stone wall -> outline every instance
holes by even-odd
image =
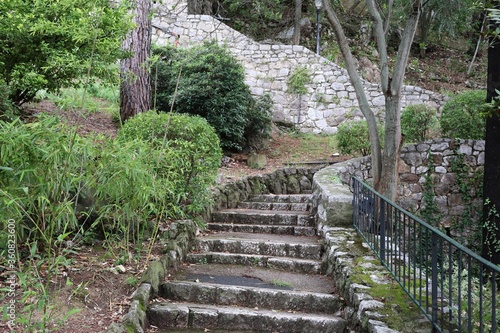
[[[465,140],[440,138],[421,143],[407,145],[402,148],[399,172],[400,178],[400,186],[398,192],[399,197],[398,202],[403,208],[412,212],[420,212],[424,206],[422,201],[425,191],[425,184],[431,180],[433,199],[441,215],[442,226],[447,228],[459,221],[465,211],[472,211],[472,218],[476,218],[475,211],[480,211],[482,203],[481,193],[482,185],[482,173],[484,166],[484,140]],[[356,176],[361,179],[370,181],[372,177],[371,172],[371,157],[363,157],[350,160],[336,167],[334,173],[338,175],[340,181],[345,184],[349,184],[352,176]],[[466,193],[462,192],[467,189]]]
[[[188,46],[210,40],[217,40],[220,44],[227,45],[237,59],[241,61],[245,68],[246,82],[250,87],[254,95],[259,96],[269,92],[274,102],[273,114],[275,121],[293,125],[303,132],[322,133],[336,133],[338,126],[346,120],[358,120],[363,118],[357,102],[356,96],[346,70],[302,46],[277,44],[261,44],[232,29],[223,23],[210,16],[200,15],[187,15],[185,0],[167,0],[157,7],[153,21],[154,27],[154,40],[160,45],[177,42],[182,46]],[[444,103],[444,96],[415,86],[405,86],[403,90],[402,106],[424,103],[439,110]],[[292,73],[301,66],[307,68],[312,82],[307,85],[308,92],[304,95],[291,94],[287,93],[287,81]],[[364,83],[369,102],[375,113],[380,117],[385,105],[384,97],[377,84]]]

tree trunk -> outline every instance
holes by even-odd
[[[120,115],[123,122],[141,112],[149,110],[151,105],[151,96],[152,92],[149,67],[148,63],[151,51],[151,41],[152,29],[150,17],[151,9],[151,0],[136,0],[133,12],[135,27],[128,35],[123,44],[123,49],[131,53],[132,56],[122,61],[120,75],[121,75],[120,96]]]
[[[293,43],[294,45],[298,45],[300,44],[301,30],[301,26],[300,22],[302,17],[302,0],[295,0],[295,7],[294,24]]]
[[[392,71],[392,77],[390,77],[388,57],[384,23],[376,6],[374,0],[367,0],[368,10],[373,19],[375,35],[380,58],[381,80],[381,88],[385,98],[385,133],[384,150],[382,156],[382,165],[379,186],[375,188],[389,199],[394,201],[397,196],[399,174],[398,172],[402,142],[400,121],[401,117],[401,95],[407,63],[410,55],[411,47],[416,32],[421,11],[421,0],[418,0],[413,3],[412,11],[407,19],[402,38],[399,46],[395,64]]]
[[[329,0],[323,0],[323,6],[325,9],[326,16],[333,29],[347,68],[348,73],[352,84],[353,84],[360,109],[368,123],[370,142],[371,142],[372,172],[374,187],[378,188],[380,181],[381,170],[382,166],[381,161],[381,148],[375,116],[369,105],[360,76],[356,69],[356,65],[347,40],[340,22],[333,9]]]
[[[374,0],[366,0],[368,9],[372,17],[380,60],[381,80],[380,85],[385,98],[386,109],[385,120],[385,143],[383,155],[382,153],[374,114],[368,104],[366,94],[359,75],[356,70],[353,57],[341,25],[329,1],[323,1],[328,20],[332,26],[341,51],[343,55],[350,78],[355,90],[360,108],[367,121],[370,135],[372,160],[372,173],[374,181],[374,188],[391,200],[395,200],[397,193],[397,188],[399,175],[398,170],[401,146],[400,116],[401,112],[400,102],[406,67],[410,52],[411,45],[416,31],[421,9],[421,0],[415,1],[410,15],[407,19],[403,37],[399,46],[398,53],[391,78],[390,74],[384,23],[375,3]]]
[[[487,118],[486,123],[485,157],[483,195],[484,200],[483,211],[483,241],[482,256],[488,260],[496,264],[500,264],[500,217],[496,214],[492,214],[495,210],[500,214],[500,192],[499,188],[500,180],[500,110],[493,110],[492,115]],[[491,41],[488,53],[487,101],[490,102],[497,96],[497,90],[500,90],[500,52],[499,41]],[[499,1],[496,1],[496,8],[500,8]]]
[[[188,7],[188,14],[195,15],[213,15],[212,5],[212,1],[210,0],[189,0],[187,1]]]

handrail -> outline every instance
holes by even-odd
[[[497,304],[500,299],[500,267],[488,261],[434,227],[428,224],[409,212],[401,208],[356,177],[353,177],[353,220],[354,226],[382,263],[394,278],[433,325],[433,332],[497,332],[500,318],[500,308]]]

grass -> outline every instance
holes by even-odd
[[[84,114],[99,112],[103,112],[114,116],[119,115],[119,95],[118,88],[114,86],[105,85],[98,83],[93,83],[86,88],[69,88],[61,89],[58,94],[44,93],[42,92],[39,97],[48,99],[57,105],[60,109],[67,110],[76,110],[80,111]]]
[[[294,144],[289,144],[283,145],[276,149],[273,149],[269,154],[270,158],[281,156],[286,156],[287,162],[292,163],[302,162],[306,160],[316,160],[320,161],[329,160],[332,155],[338,151],[335,135],[304,133],[294,133],[290,134],[282,134],[282,136],[288,136],[291,141],[294,141]]]

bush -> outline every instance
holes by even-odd
[[[54,92],[64,87],[75,87],[86,81],[88,74],[107,80],[116,77],[110,68],[117,60],[126,56],[122,48],[122,41],[132,25],[128,6],[119,2],[112,4],[106,1],[67,0],[63,2],[55,1],[0,1],[0,51],[0,61],[1,77],[9,87],[10,99],[18,106],[33,100],[39,90]]]
[[[157,78],[155,85],[157,93],[152,105],[157,109],[163,111],[175,110],[177,112],[198,115],[206,119],[214,128],[220,139],[222,148],[226,150],[240,150],[248,148],[248,143],[254,141],[254,136],[268,136],[271,123],[270,103],[260,103],[254,99],[249,88],[244,82],[244,70],[242,66],[230,53],[227,49],[219,46],[214,41],[187,49],[175,49],[171,47],[155,48],[154,53],[160,59],[154,67],[157,71],[152,75]],[[260,125],[258,130],[255,125]]]
[[[73,208],[75,202],[85,186],[87,175],[85,171],[94,155],[93,149],[88,139],[80,137],[73,131],[68,130],[54,117],[41,115],[34,123],[24,124],[18,119],[9,123],[0,121],[0,141],[2,145],[0,156],[0,220],[5,222],[9,219],[14,219],[17,224],[16,233],[20,244],[30,240],[40,240],[44,246],[50,247],[54,239],[62,240],[72,232],[78,230],[79,223]]]
[[[222,155],[219,144],[219,140],[212,127],[201,117],[182,114],[160,113],[149,111],[140,114],[128,120],[118,133],[117,142],[125,142],[140,140],[148,144],[148,152],[151,156],[150,163],[154,170],[169,186],[167,195],[168,199],[168,206],[175,210],[179,205],[182,209],[176,214],[194,214],[202,212],[208,203],[210,186],[214,184]]]
[[[9,89],[7,85],[0,80],[0,120],[8,121],[14,119],[17,112],[17,110],[13,103],[9,98]]]
[[[344,123],[340,125],[336,136],[337,140],[337,144],[341,154],[348,155],[359,153],[364,156],[369,155],[371,147],[369,136],[368,125],[364,119],[359,121],[353,121]],[[378,126],[379,137],[382,145],[383,143],[384,130],[382,126]]]
[[[434,130],[440,125],[436,116],[436,110],[427,106],[424,104],[419,104],[417,105],[411,105],[406,107],[403,111],[401,117],[401,131],[407,142],[422,142],[429,138],[433,129]]]
[[[210,199],[209,187],[214,183],[221,156],[217,135],[204,119],[195,116],[160,114],[147,112],[130,119],[119,132],[117,140],[111,141],[101,138],[95,141],[77,135],[75,131],[61,124],[57,118],[42,115],[34,123],[24,124],[18,119],[11,122],[0,121],[0,139],[2,146],[0,153],[0,230],[5,229],[8,219],[16,220],[18,243],[37,242],[50,249],[56,241],[60,243],[68,236],[74,236],[91,228],[101,226],[106,235],[113,233],[125,240],[140,240],[148,226],[145,222],[153,219],[176,218],[196,215],[203,211]],[[5,239],[0,238],[0,249],[5,246]]]
[[[447,137],[465,139],[485,139],[485,116],[481,113],[484,109],[486,100],[486,92],[482,90],[475,90],[473,91],[469,91],[458,94],[448,100],[443,108],[440,120],[440,124],[443,135]]]

